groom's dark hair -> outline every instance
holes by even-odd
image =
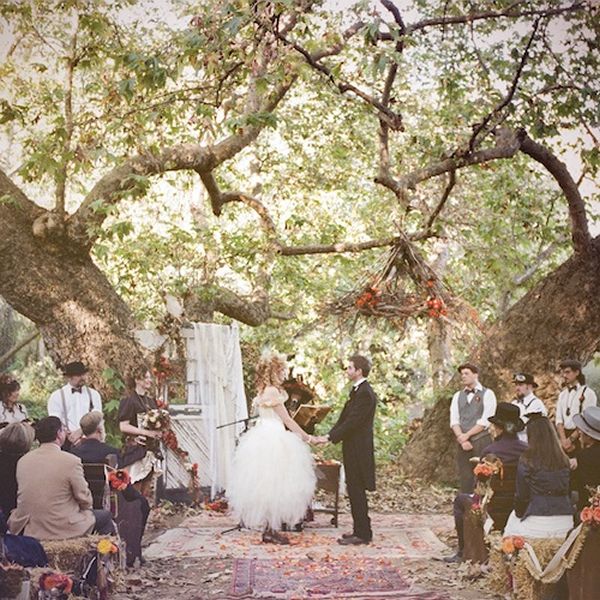
[[[368,377],[371,369],[371,364],[369,360],[365,357],[361,355],[354,355],[350,357],[349,361],[353,363],[354,367],[361,370],[364,377]]]

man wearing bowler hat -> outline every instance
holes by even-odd
[[[512,400],[512,404],[516,405],[520,411],[520,418],[526,424],[531,414],[540,414],[546,417],[548,412],[546,407],[542,401],[535,395],[533,390],[538,387],[532,374],[522,372],[513,374],[513,383],[515,387],[515,399]],[[527,437],[525,430],[519,432],[518,437],[526,443]]]
[[[597,398],[595,392],[585,384],[585,377],[582,372],[582,365],[579,361],[570,359],[560,362],[561,374],[563,378],[564,387],[557,399],[555,422],[561,445],[564,451],[572,457],[580,447],[579,434],[573,419],[574,415],[582,413],[585,408],[597,405]]]
[[[589,503],[589,491],[588,487],[595,488],[600,485],[600,407],[592,406],[584,409],[582,413],[574,415],[573,420],[576,427],[579,431],[582,447],[575,459],[571,459],[571,463],[574,468],[573,487],[578,493],[578,510],[582,509]]]
[[[102,404],[99,392],[86,385],[87,368],[81,361],[74,361],[65,365],[63,373],[67,380],[65,385],[51,394],[48,401],[48,415],[58,417],[67,431],[67,446],[77,444],[83,435],[80,426],[80,420],[87,413],[93,411],[102,412]]]

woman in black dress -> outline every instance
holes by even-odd
[[[146,366],[140,366],[134,370],[130,383],[131,393],[120,401],[118,418],[120,430],[123,434],[124,444],[121,457],[120,466],[128,471],[132,484],[145,496],[149,496],[151,492],[153,474],[157,469],[158,460],[153,451],[149,450],[148,443],[154,439],[158,440],[162,436],[162,432],[140,428],[144,416],[149,410],[158,408],[155,399],[149,395],[153,385],[152,375]]]

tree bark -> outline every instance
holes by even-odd
[[[122,376],[143,357],[133,337],[134,321],[130,310],[117,294],[106,277],[98,268],[85,250],[73,244],[65,244],[63,239],[36,238],[33,234],[31,221],[22,214],[4,207],[0,214],[0,293],[14,309],[38,325],[49,353],[57,365],[80,359],[91,368],[90,379],[104,395],[111,391],[102,375],[103,369],[110,368]]]
[[[495,391],[499,402],[512,400],[511,375],[520,370],[533,373],[539,385],[536,393],[550,406],[554,406],[559,389],[558,364],[564,358],[577,358],[585,363],[600,347],[600,235],[591,242],[589,252],[574,255],[538,284],[493,325],[484,339],[469,358],[479,364],[482,383]],[[422,427],[407,444],[399,460],[400,466],[407,475],[435,481],[454,482],[456,477],[454,458],[455,442],[449,426],[449,408],[452,394],[460,385],[456,376],[434,406],[426,412]]]

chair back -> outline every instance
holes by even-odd
[[[492,476],[490,483],[492,489],[494,493],[487,507],[487,512],[494,522],[494,529],[503,531],[509,516],[514,507],[514,499],[516,483],[517,464],[509,464],[503,466],[502,471]]]
[[[105,463],[83,463],[84,475],[93,497],[93,509],[109,509],[107,502],[110,494],[110,490],[106,473],[106,467]]]

